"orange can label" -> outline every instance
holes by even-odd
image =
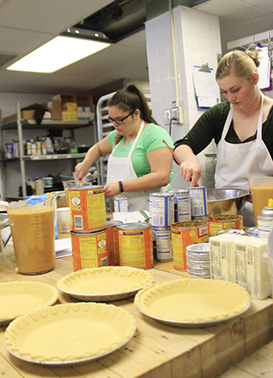
[[[153,267],[154,263],[153,257],[152,234],[151,226],[140,229],[139,228],[133,229],[133,223],[131,229],[128,229],[128,224],[124,226],[127,228],[117,227],[118,253],[118,260],[120,266],[129,266],[137,268],[145,269],[149,269]]]
[[[82,189],[78,188],[73,188],[69,189],[69,199],[70,203],[72,231],[87,231],[100,230],[106,227],[106,213],[105,202],[104,187],[98,187],[98,188],[90,186],[90,187]]]
[[[108,265],[118,265],[118,248],[117,239],[116,226],[123,223],[119,221],[108,221],[107,224],[107,241],[108,261]]]
[[[181,270],[187,270],[186,251],[186,247],[193,244],[200,243],[208,242],[208,231],[207,222],[197,221],[193,221],[191,222],[185,222],[173,223],[171,228],[172,238],[173,256],[174,268]],[[187,227],[187,223],[189,223],[191,227]]]
[[[71,239],[72,249],[73,263],[74,271],[87,268],[92,268],[104,266],[108,266],[107,246],[106,233],[106,229],[105,229],[98,232],[82,233],[71,232]]]
[[[235,217],[237,218],[231,219],[226,219],[212,220],[208,219],[208,231],[209,237],[212,236],[216,236],[217,232],[221,230],[231,229],[243,229],[243,216],[239,215]]]

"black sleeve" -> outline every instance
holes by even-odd
[[[188,145],[193,151],[195,155],[196,155],[209,145],[209,144],[214,138],[216,145],[219,142],[227,115],[229,110],[229,102],[223,102],[225,103],[218,104],[209,109],[201,115],[190,131],[186,135],[185,137],[179,140],[174,143],[175,148],[181,145]]]
[[[272,106],[269,113],[268,117],[264,123],[263,124],[262,134],[262,138],[267,147],[273,161],[273,106]]]

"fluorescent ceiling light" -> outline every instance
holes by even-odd
[[[8,70],[44,73],[51,73],[93,54],[111,45],[107,43],[71,37],[61,36],[57,36],[52,40],[24,57],[7,68]]]

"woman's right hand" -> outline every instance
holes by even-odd
[[[89,170],[89,167],[84,161],[79,163],[75,166],[75,170],[76,176],[78,180],[82,180],[87,174]]]
[[[194,155],[192,155],[182,162],[180,166],[180,173],[184,180],[191,183],[190,187],[196,187],[198,186],[198,182],[202,175],[200,162],[199,162],[198,158]]]

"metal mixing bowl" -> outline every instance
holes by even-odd
[[[231,188],[226,188],[224,189],[207,189],[207,195],[208,211],[209,215],[212,214],[216,215],[223,214],[238,214],[244,203],[246,196],[250,193],[246,190],[237,189]]]

